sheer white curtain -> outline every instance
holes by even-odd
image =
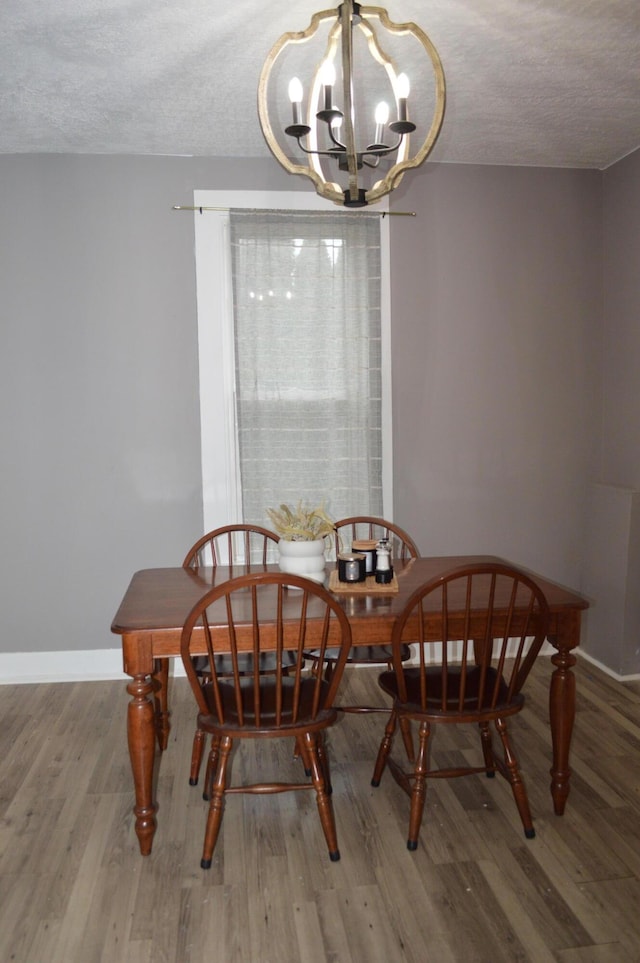
[[[243,516],[245,522],[266,524],[265,508],[287,502],[321,503],[335,518],[353,514],[382,514],[381,268],[379,216],[231,210],[230,219],[235,339],[236,405]]]

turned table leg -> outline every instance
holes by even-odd
[[[127,686],[127,692],[133,697],[128,705],[127,722],[128,745],[134,782],[136,803],[134,809],[136,820],[135,829],[139,842],[141,854],[148,855],[151,851],[156,825],[155,813],[157,808],[153,800],[153,776],[156,734],[154,705],[149,697],[153,692],[153,682],[149,676],[137,673]]]
[[[169,659],[157,659],[154,664],[153,687],[156,733],[159,747],[162,751],[167,748],[170,729],[170,715],[168,704]]]
[[[576,658],[567,647],[558,645],[558,651],[551,657],[551,661],[556,667],[551,679],[549,708],[553,750],[553,761],[550,773],[552,778],[550,787],[555,812],[558,816],[563,814],[570,787],[570,777],[569,754],[575,714],[575,693],[576,689],[575,676],[571,669],[576,663]],[[555,639],[552,644],[558,644]]]

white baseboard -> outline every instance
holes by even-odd
[[[581,649],[576,651],[584,660],[595,666],[607,675],[616,681],[624,683],[636,681],[640,681],[640,673],[635,673],[623,675],[617,673],[603,663],[593,657]]]
[[[120,648],[115,649],[58,651],[19,653],[0,653],[0,684],[54,683],[59,682],[122,680],[126,678],[122,666],[122,652]],[[184,670],[180,659],[173,659],[172,673],[176,676],[184,676]],[[435,644],[433,654],[434,660],[440,657],[440,646]],[[410,659],[410,664],[417,662],[417,657]],[[547,645],[550,653],[555,651]]]
[[[112,649],[59,651],[55,652],[0,653],[0,685],[9,684],[50,683],[80,681],[95,681],[116,680],[123,681],[127,678],[122,670],[122,652],[120,648]],[[579,649],[575,653],[597,667],[607,675],[620,682],[640,681],[640,674],[621,676],[583,651]],[[173,659],[172,674],[177,677],[184,676],[184,668],[179,659]],[[549,643],[545,643],[540,655],[551,655],[555,650]]]
[[[0,684],[56,683],[62,682],[119,680],[124,682],[127,678],[123,671],[122,654],[121,647],[112,649],[60,651],[19,653],[0,653]],[[179,658],[173,660],[173,674],[177,676],[184,675],[184,669]]]

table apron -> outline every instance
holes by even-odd
[[[124,673],[130,676],[149,675],[154,672],[154,661],[158,658],[174,658],[180,655],[180,629],[165,629],[140,631],[122,634],[123,663]],[[571,649],[579,644],[581,615],[580,610],[572,609],[551,614],[549,641],[558,649]],[[365,618],[360,621],[355,618],[351,623],[354,645],[389,644],[392,640],[393,620],[375,622]],[[195,632],[191,650],[192,654],[206,654],[202,633]],[[249,629],[245,637],[242,633],[239,639],[239,650],[251,651],[251,639]],[[318,637],[313,630],[313,625],[309,622],[306,643],[310,647],[317,643]],[[276,648],[275,634],[271,638],[267,630],[263,637],[265,648]],[[442,641],[435,624],[427,634],[433,642]],[[410,639],[412,626],[409,622],[405,638]],[[222,640],[226,631],[222,627],[219,634]],[[338,642],[337,634],[334,642]]]

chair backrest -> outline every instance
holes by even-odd
[[[183,568],[196,568],[206,566],[228,565],[232,566],[254,564],[265,564],[276,559],[275,547],[279,541],[278,535],[262,527],[248,524],[233,524],[213,530],[202,536],[188,551],[183,562]]]
[[[283,711],[287,712],[287,724],[296,724],[300,712],[307,721],[332,706],[351,645],[351,629],[343,609],[322,585],[294,575],[277,572],[262,572],[244,575],[228,580],[210,591],[193,607],[184,624],[181,639],[181,657],[201,713],[215,716],[222,726],[230,715],[242,726],[277,728],[283,723]],[[212,670],[210,682],[204,687],[193,662],[206,652]],[[260,673],[260,654],[275,651],[277,670],[268,676]],[[310,647],[318,652],[318,671],[314,674],[304,673],[304,650]],[[340,648],[338,660],[333,664],[330,683],[325,680],[329,649]],[[253,672],[242,675],[240,655],[252,653]],[[295,669],[284,670],[283,653],[294,653]],[[216,655],[228,653],[224,673],[218,671]]]
[[[549,615],[547,601],[541,589],[526,573],[506,564],[494,563],[458,568],[427,583],[415,591],[395,624],[393,634],[393,663],[401,701],[406,702],[408,697],[405,672],[419,673],[419,686],[414,682],[411,686],[411,702],[418,700],[420,711],[427,711],[437,717],[445,715],[457,716],[492,710],[522,701],[519,693],[547,635]],[[402,644],[407,641],[418,643],[419,665],[410,668],[402,662]]]
[[[393,558],[404,560],[420,556],[414,540],[400,527],[382,518],[371,516],[354,516],[338,520],[335,525],[335,547],[336,555],[350,550],[354,540],[378,540],[382,538],[389,538]]]

